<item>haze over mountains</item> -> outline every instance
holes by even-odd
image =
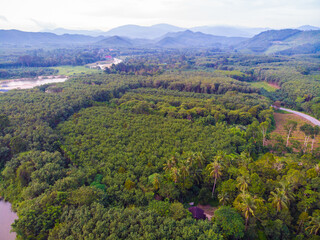
[[[66,34],[79,34],[93,36],[113,36],[115,35],[123,37],[136,38],[153,39],[161,37],[167,33],[172,32],[178,32],[188,30],[195,32],[200,32],[219,36],[234,37],[245,37],[249,38],[254,36],[262,32],[268,30],[272,30],[269,28],[251,28],[247,27],[225,26],[200,26],[196,27],[188,28],[179,27],[168,24],[158,24],[150,26],[144,26],[134,25],[125,25],[117,27],[105,32],[100,30],[71,30],[60,28],[55,29],[51,30],[50,29],[46,29],[40,32],[49,32],[54,33],[59,35]],[[320,30],[320,28],[308,25],[304,25],[296,28],[297,29],[305,31],[306,30]]]
[[[55,47],[83,46],[88,45],[95,47],[114,48],[132,48],[136,47],[143,48],[218,48],[225,51],[239,51],[247,53],[282,54],[307,54],[320,52],[320,28],[306,25],[295,29],[269,30],[258,28],[215,27],[199,27],[189,30],[166,24],[159,24],[147,27],[132,25],[127,25],[115,28],[107,32],[84,31],[82,35],[82,31],[73,31],[75,34],[64,33],[68,30],[60,29],[55,29],[56,33],[60,32],[65,34],[61,35],[45,32],[26,32],[15,30],[0,30],[0,47],[8,47],[13,45],[17,47],[36,47],[41,48],[50,46]],[[244,37],[249,36],[255,33],[254,37]]]

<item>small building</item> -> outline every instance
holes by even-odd
[[[206,219],[206,215],[204,214],[204,210],[200,209],[202,208],[195,207],[192,207],[188,208],[189,212],[191,212],[193,217],[194,218],[198,220],[200,219],[204,220]]]

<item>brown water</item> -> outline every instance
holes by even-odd
[[[57,83],[66,81],[67,79],[66,77],[63,77],[59,78],[50,78],[32,79],[25,80],[25,79],[5,80],[1,80],[0,83],[0,90],[5,91],[11,90],[14,89],[27,89],[31,88],[45,84],[52,83]]]
[[[16,234],[14,233],[10,233],[11,227],[11,225],[17,217],[16,213],[12,212],[11,208],[11,204],[8,202],[7,202],[0,200],[0,240],[14,240],[16,236]]]

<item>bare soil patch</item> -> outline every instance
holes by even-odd
[[[267,82],[267,84],[274,88],[279,89],[281,88],[277,83],[269,82]]]

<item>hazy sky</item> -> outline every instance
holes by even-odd
[[[17,29],[29,31],[37,31],[45,29],[61,28],[76,29],[96,29],[107,30],[117,26],[128,24],[135,24],[147,26],[159,23],[166,23],[176,25],[182,27],[190,27],[202,25],[227,25],[257,27],[285,28],[306,25],[320,26],[320,0],[112,0],[4,0],[0,0],[0,29]]]

